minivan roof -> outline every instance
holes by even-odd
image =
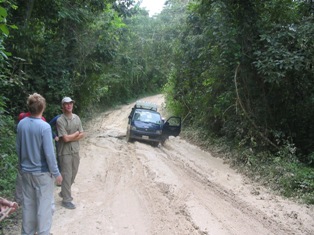
[[[137,101],[135,105],[135,108],[147,109],[150,110],[157,111],[157,105],[153,103],[144,101]]]

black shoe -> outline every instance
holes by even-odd
[[[71,202],[62,202],[62,206],[68,209],[74,209],[77,207]]]

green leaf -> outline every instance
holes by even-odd
[[[9,31],[6,25],[4,24],[0,24],[0,28],[2,32],[6,35],[9,35]]]
[[[7,12],[5,8],[1,7],[0,8],[0,20],[3,21],[7,16]]]

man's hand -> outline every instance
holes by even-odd
[[[61,185],[63,179],[61,175],[60,174],[57,178],[56,176],[56,181],[57,185]]]
[[[19,207],[17,203],[15,202],[9,201],[5,199],[0,197],[0,221],[1,221],[6,217],[17,210]]]

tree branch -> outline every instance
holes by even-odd
[[[237,97],[237,101],[239,104],[245,116],[249,121],[253,127],[257,130],[260,136],[267,142],[275,148],[278,149],[278,146],[275,144],[270,140],[264,134],[260,132],[258,127],[255,123],[250,117],[245,109],[241,99],[239,95],[237,81],[237,76],[240,65],[239,63],[235,71],[234,80],[236,93]]]

